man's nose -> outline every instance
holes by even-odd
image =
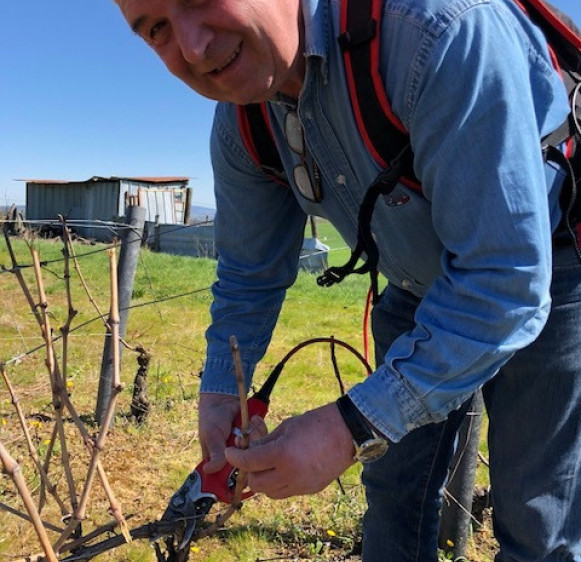
[[[193,64],[201,62],[205,57],[208,46],[211,40],[211,34],[209,29],[197,22],[191,18],[185,18],[174,23],[174,31],[177,42],[184,58],[188,62]]]

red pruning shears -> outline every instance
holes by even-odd
[[[181,486],[172,496],[162,517],[161,521],[179,521],[183,523],[183,532],[178,547],[179,551],[186,549],[193,537],[198,524],[209,512],[214,503],[219,501],[229,505],[234,498],[234,493],[236,485],[237,470],[227,463],[218,473],[206,474],[202,469],[209,459],[203,459],[189,475]],[[267,412],[270,392],[276,378],[269,384],[270,376],[263,388],[248,400],[248,409],[249,417],[258,415],[264,418]],[[242,422],[240,412],[234,420],[232,432],[227,441],[227,447],[235,444],[236,436],[240,434]],[[246,499],[254,494],[250,490],[242,494],[242,499]],[[159,540],[162,536],[157,536],[151,540]]]

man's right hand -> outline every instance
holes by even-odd
[[[233,421],[240,409],[240,402],[238,396],[210,393],[202,393],[199,398],[198,419],[199,435],[203,458],[208,460],[204,467],[205,473],[213,473],[219,471],[227,463],[224,454],[227,440],[231,434]]]
[[[198,427],[203,459],[209,459],[202,469],[207,473],[215,473],[222,469],[226,463],[224,454],[226,443],[232,432],[233,421],[240,410],[240,400],[238,396],[213,393],[200,393],[198,412],[199,416]],[[268,433],[264,419],[254,415],[250,420],[250,442],[259,439]]]

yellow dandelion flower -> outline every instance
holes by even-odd
[[[452,540],[448,539],[447,539],[446,543],[448,547],[452,547],[454,546],[454,542]]]
[[[6,424],[7,424],[6,419],[2,418],[1,423],[4,427]]]
[[[48,446],[51,442],[50,439],[47,439],[43,441],[43,445],[44,445]]]
[[[336,535],[336,534],[333,530],[329,529],[326,531],[328,536],[331,537],[335,537]]]
[[[68,381],[67,381],[66,385],[68,389],[72,389],[74,386],[74,382],[70,380]]]
[[[190,552],[194,553],[198,553],[200,551],[199,547],[195,546],[192,545],[190,548]]]

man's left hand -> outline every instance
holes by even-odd
[[[298,495],[317,493],[343,473],[353,463],[354,447],[352,437],[340,414],[336,404],[332,403],[299,416],[285,420],[271,433],[255,442],[251,440],[250,448],[243,450],[232,447],[226,449],[226,458],[230,464],[248,474],[248,486],[255,492],[262,492],[274,499],[280,499]]]

